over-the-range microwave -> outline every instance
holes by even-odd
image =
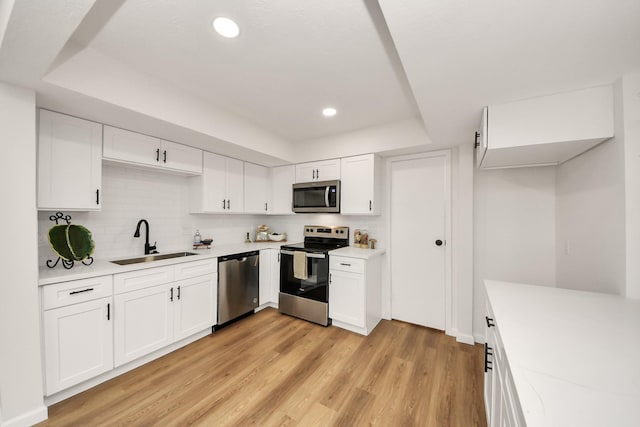
[[[293,184],[292,207],[293,211],[299,213],[340,213],[340,180],[332,180],[330,181],[322,181]]]

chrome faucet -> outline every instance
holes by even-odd
[[[141,219],[137,224],[136,230],[133,237],[137,238],[140,237],[140,227],[143,222],[146,226],[145,247],[144,251],[145,255],[158,253],[156,249],[157,242],[154,242],[154,246],[149,244],[149,224],[146,219]]]

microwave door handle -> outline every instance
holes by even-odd
[[[327,185],[325,191],[325,205],[327,208],[330,207],[329,200],[329,194],[331,186],[329,185]]]

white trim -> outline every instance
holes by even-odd
[[[445,161],[445,175],[444,179],[445,191],[445,266],[445,332],[449,335],[456,336],[457,334],[453,332],[454,325],[452,316],[453,312],[452,279],[452,251],[451,247],[452,243],[451,232],[452,199],[451,150],[448,149],[393,157],[388,158],[386,162],[386,175],[387,175],[385,192],[386,198],[385,214],[386,218],[386,239],[390,248],[391,236],[391,208],[390,204],[391,196],[391,168],[393,162],[435,157],[444,157]],[[382,318],[392,318],[391,307],[391,288],[392,278],[390,274],[391,270],[392,247],[386,258],[386,266],[389,273],[389,279],[387,283],[383,284],[383,299]]]
[[[475,340],[476,343],[480,343],[484,344],[486,341],[486,337],[482,334],[474,334],[473,336]]]
[[[474,336],[467,334],[458,334],[456,338],[456,341],[462,343],[470,345],[475,345],[476,340],[475,342]]]
[[[46,420],[48,417],[48,411],[46,406],[42,405],[37,408],[28,412],[19,415],[8,420],[4,420],[0,417],[0,427],[16,427],[31,426]]]

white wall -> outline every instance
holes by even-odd
[[[473,250],[474,244],[473,221],[474,208],[473,203],[474,179],[474,149],[472,144],[463,144],[452,151],[452,251],[452,297],[454,304],[452,317],[458,340],[467,343],[473,343]]]
[[[555,235],[555,190],[556,172],[555,167],[524,168],[489,170],[476,169],[474,187],[474,251],[473,330],[477,341],[483,341],[484,331],[485,296],[484,280],[489,279],[549,286],[556,286]]]
[[[625,295],[625,160],[622,116],[622,94],[620,81],[614,86],[615,132],[616,137],[573,159],[557,167],[557,202],[556,213],[557,247],[556,255],[557,267],[557,283],[558,287]]]
[[[48,412],[43,404],[42,363],[41,358],[38,293],[36,205],[35,201],[36,171],[35,100],[35,92],[0,83],[0,140],[2,144],[3,165],[0,169],[0,198],[3,202],[0,219],[4,227],[0,258],[2,265],[0,308],[0,410],[1,414],[0,425],[31,425],[46,418]]]
[[[626,241],[626,296],[630,298],[639,299],[640,295],[640,159],[640,73],[622,76],[623,118],[625,154],[625,175]]]
[[[406,120],[326,137],[305,141],[295,145],[295,153],[294,157],[296,162],[302,162],[341,157],[345,157],[367,153],[380,153],[384,155],[409,153],[401,150],[413,150],[424,151],[430,149],[431,141],[427,134],[421,121],[417,119]]]

